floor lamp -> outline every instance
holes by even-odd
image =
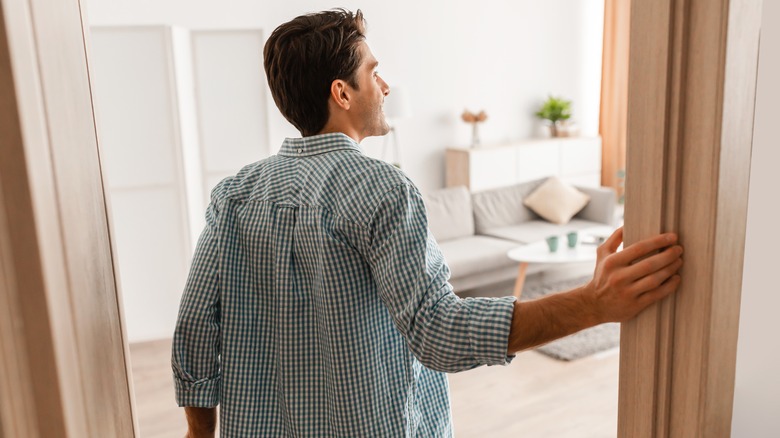
[[[405,90],[401,87],[392,87],[389,95],[385,97],[383,109],[386,118],[390,127],[390,131],[384,137],[382,153],[382,159],[393,164],[393,165],[401,169],[401,150],[398,144],[398,138],[395,124],[399,119],[406,118],[411,116],[411,109],[409,99]]]

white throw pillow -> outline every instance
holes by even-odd
[[[581,192],[574,187],[564,182],[557,177],[551,177],[523,200],[523,204],[532,210],[540,216],[550,222],[561,225],[568,223],[572,217],[585,207],[590,200],[590,196]]]

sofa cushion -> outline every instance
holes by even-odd
[[[507,251],[517,247],[517,243],[485,236],[473,236],[448,241],[438,244],[451,271],[451,278],[459,278],[518,264],[507,257]]]
[[[603,224],[579,219],[573,219],[565,225],[557,225],[544,220],[535,220],[520,224],[486,230],[483,234],[497,238],[510,240],[515,242],[527,244],[543,240],[549,236],[554,235],[562,235],[573,231],[584,232],[593,232],[600,235],[610,235],[611,229]]]
[[[428,216],[428,227],[438,242],[445,242],[450,240],[474,235],[474,221],[472,209],[471,196],[468,190],[462,186],[437,190],[423,196]]]
[[[562,181],[559,177],[552,176],[524,199],[522,203],[543,218],[555,224],[563,225],[569,222],[573,216],[583,209],[590,200],[590,196],[578,190],[574,187]]]
[[[472,197],[476,234],[483,234],[487,230],[526,222],[540,217],[523,204],[523,199],[544,182],[546,178],[510,186],[474,193]]]

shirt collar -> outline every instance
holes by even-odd
[[[362,153],[360,146],[350,137],[342,133],[329,133],[300,138],[286,138],[280,148],[279,155],[291,157],[303,157],[341,150],[354,150]]]

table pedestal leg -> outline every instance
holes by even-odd
[[[526,275],[526,271],[529,263],[523,262],[519,264],[517,279],[514,288],[514,296],[519,300],[521,296],[524,283]]]

